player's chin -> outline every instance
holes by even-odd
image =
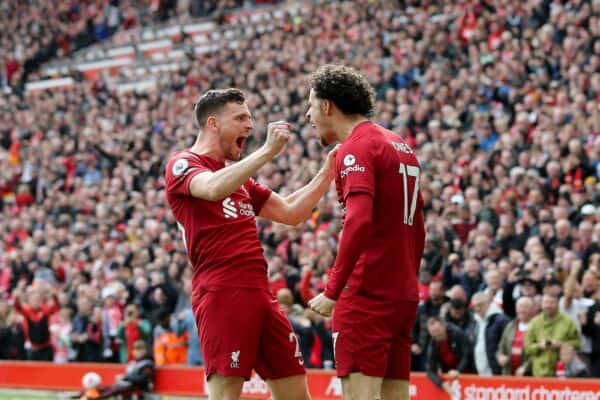
[[[323,135],[319,135],[320,142],[323,147],[326,147],[333,143],[326,137],[328,136]]]
[[[226,158],[230,161],[238,161],[242,158],[241,156],[241,152],[235,151],[231,152],[230,152],[229,156]]]
[[[243,150],[237,146],[235,146],[231,149],[230,150],[228,159],[231,161],[239,161],[242,157]]]

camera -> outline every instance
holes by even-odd
[[[518,268],[518,271],[517,276],[520,278],[525,278],[529,277],[530,273],[530,271],[525,269],[522,265],[521,267]]]

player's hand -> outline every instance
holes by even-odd
[[[264,147],[270,156],[273,157],[277,155],[281,151],[284,146],[289,140],[291,136],[292,125],[284,121],[276,121],[278,122],[273,122],[268,125],[267,136],[266,141]]]
[[[22,289],[18,288],[16,288],[15,290],[14,288],[12,295],[13,299],[15,299],[19,298],[20,302],[21,301],[23,296],[23,292]]]
[[[500,366],[505,366],[507,363],[509,359],[507,355],[499,355],[497,359],[498,362]]]
[[[582,268],[582,264],[583,265],[581,260],[575,260],[571,266],[570,273],[575,276],[576,274],[577,276]]]
[[[411,347],[411,352],[416,355],[420,355],[422,354],[422,350],[420,346],[417,344],[412,344]]]
[[[323,170],[331,180],[335,178],[336,170],[335,171],[336,156],[338,151],[339,145],[336,145],[333,149],[328,152],[326,160],[323,167]]]
[[[558,340],[551,340],[551,345],[550,347],[554,349],[560,350],[561,346],[562,346],[562,342]]]
[[[452,387],[449,382],[443,382],[442,386],[443,390],[451,396],[453,395]]]
[[[515,283],[519,281],[519,269],[515,268],[509,274],[509,275],[507,279],[509,283]]]
[[[453,380],[458,378],[459,377],[459,373],[458,370],[453,370],[455,369],[448,371],[447,376],[451,379]]]
[[[327,317],[331,316],[334,307],[337,301],[327,298],[323,292],[309,301],[308,304],[312,310],[322,315]]]

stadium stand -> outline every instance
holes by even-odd
[[[225,8],[241,4],[190,0],[186,2],[87,2],[87,9],[53,8],[41,1],[2,4],[1,22],[16,34],[2,35],[0,147],[0,333],[1,358],[20,359],[32,354],[32,324],[53,347],[55,360],[117,361],[127,357],[128,334],[152,340],[170,330],[161,320],[170,314],[174,327],[190,308],[187,291],[192,272],[164,197],[162,172],[169,153],[192,144],[196,134],[191,107],[199,94],[210,88],[234,86],[246,90],[256,125],[249,151],[263,142],[268,121],[285,119],[298,129],[286,152],[259,172],[258,181],[284,194],[304,185],[316,172],[324,154],[306,119],[306,75],[325,62],[354,65],[368,76],[377,92],[377,122],[402,135],[416,151],[423,168],[421,187],[426,213],[427,244],[420,274],[421,304],[413,349],[415,370],[424,370],[428,345],[427,318],[436,315],[485,327],[487,316],[469,308],[471,297],[481,290],[492,298],[495,312],[516,318],[518,295],[533,297],[536,313],[540,312],[542,292],[560,295],[559,309],[577,325],[577,355],[592,376],[600,377],[600,48],[600,1],[567,0],[505,1],[320,1],[248,6],[224,13]],[[270,269],[272,291],[291,290],[293,305],[284,291],[280,297],[299,330],[307,367],[333,367],[329,321],[305,309],[307,299],[322,289],[335,255],[342,214],[333,188],[320,202],[311,219],[293,228],[259,221],[260,235]],[[16,297],[28,305],[55,295],[61,310],[45,324],[31,323],[13,307]],[[573,360],[554,351],[547,375],[562,373]],[[475,355],[466,373],[478,370],[481,340],[474,332],[470,339]],[[488,352],[499,345],[500,338],[484,338]],[[41,14],[47,16],[38,24],[18,25]],[[135,304],[136,313],[125,313],[127,304]],[[88,39],[77,41],[83,28]],[[65,14],[71,21],[65,33]]]

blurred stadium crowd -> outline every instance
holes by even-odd
[[[307,106],[306,76],[324,62],[354,65],[368,76],[377,92],[377,122],[402,135],[417,152],[423,170],[420,186],[425,203],[427,239],[420,275],[421,304],[414,332],[413,370],[427,370],[435,381],[438,369],[489,374],[600,376],[600,0],[332,1],[303,2],[298,15],[284,15],[275,31],[250,35],[234,49],[227,48],[194,57],[188,69],[159,73],[159,86],[144,92],[115,93],[102,80],[82,81],[66,91],[23,92],[22,84],[41,63],[107,37],[117,30],[174,18],[191,18],[241,4],[235,1],[91,1],[83,2],[6,2],[0,6],[2,26],[11,27],[1,35],[0,83],[3,87],[0,154],[0,358],[41,360],[126,362],[133,359],[133,343],[142,338],[152,346],[156,364],[203,364],[189,300],[192,271],[164,195],[163,164],[171,152],[192,145],[196,135],[191,104],[208,88],[235,86],[247,91],[256,127],[249,151],[263,142],[268,121],[284,119],[294,124],[298,131],[285,152],[259,172],[258,181],[284,194],[303,186],[316,172],[325,154],[304,116]],[[324,287],[336,250],[342,214],[333,187],[307,222],[291,227],[258,221],[273,290],[299,336],[307,367],[333,367],[330,321],[306,309],[306,301]]]

